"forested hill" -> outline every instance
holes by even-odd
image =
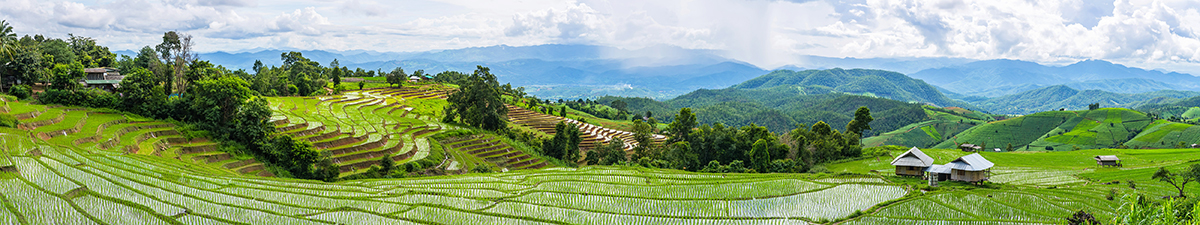
[[[1168,118],[1173,117],[1180,118],[1191,121],[1200,122],[1200,96],[1174,101],[1170,101],[1176,99],[1165,97],[1154,98],[1146,102],[1148,103],[1135,108],[1136,110],[1144,112],[1157,114],[1163,118]]]
[[[921,80],[914,79],[900,73],[880,70],[858,69],[847,70],[838,68],[824,70],[806,70],[802,71],[782,70],[777,70],[765,75],[743,82],[732,87],[736,89],[759,89],[779,87],[792,87],[803,92],[836,92],[859,95],[874,96],[908,102],[932,103],[938,106],[949,106],[968,107],[965,103],[955,101],[945,96],[934,87]]]
[[[1116,93],[1098,90],[1078,90],[1062,85],[1056,85],[1047,87],[971,103],[991,113],[1010,114],[1030,114],[1038,112],[1056,110],[1064,108],[1068,110],[1074,110],[1087,109],[1088,104],[1099,103],[1101,107],[1111,107],[1134,108],[1148,103],[1163,102],[1171,102],[1200,95],[1200,92],[1164,90],[1135,94]]]
[[[700,124],[722,123],[726,126],[743,126],[751,124],[766,126],[773,132],[780,133],[793,129],[797,123],[812,125],[819,121],[824,121],[832,126],[840,129],[853,119],[855,110],[862,106],[868,107],[875,120],[868,124],[874,129],[864,132],[868,135],[890,131],[906,125],[928,119],[921,105],[874,97],[836,93],[810,94],[799,93],[797,89],[784,87],[762,89],[741,89],[699,90],[662,102],[646,98],[603,97],[596,101],[608,103],[618,100],[625,101],[630,112],[650,112],[664,123],[671,121],[680,108],[692,108]]]

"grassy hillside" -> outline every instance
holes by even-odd
[[[1200,143],[1200,126],[1182,123],[1168,122],[1164,120],[1158,120],[1150,124],[1146,129],[1131,140],[1126,143],[1127,146],[1134,148],[1178,148]]]
[[[1183,99],[1165,98],[1155,99],[1156,101],[1145,104],[1136,108],[1137,110],[1145,112],[1157,114],[1164,118],[1168,118],[1172,116],[1181,117],[1196,107],[1200,107],[1200,96]],[[1192,119],[1200,118],[1199,116],[1186,117]],[[1194,111],[1191,115],[1196,115]]]
[[[836,68],[825,70],[807,70],[803,71],[777,70],[765,75],[746,81],[731,88],[738,89],[758,89],[778,87],[815,88],[827,88],[831,91],[850,94],[873,96],[907,102],[915,102],[930,103],[942,106],[966,106],[960,102],[956,102],[941,94],[934,86],[927,84],[923,81],[911,78],[900,73],[880,70],[856,69],[847,70]]]
[[[989,116],[981,113],[954,107],[950,108],[938,108],[930,106],[925,106],[924,109],[929,120],[914,123],[876,136],[865,138],[862,142],[864,146],[869,147],[887,145],[930,147],[936,145],[949,138],[961,132],[977,125],[986,123],[994,119]]]
[[[1062,85],[1056,85],[1004,96],[978,101],[971,103],[991,113],[1006,114],[1030,114],[1038,112],[1063,109],[1072,110],[1086,109],[1089,104],[1098,103],[1103,107],[1113,107],[1132,108],[1147,104],[1157,98],[1179,99],[1199,96],[1200,92],[1163,90],[1136,94],[1125,94],[1096,90],[1078,90]]]
[[[1005,149],[1011,144],[1015,150],[1062,150],[1104,148],[1126,146],[1135,148],[1150,147],[1175,147],[1177,142],[1187,140],[1195,131],[1186,129],[1191,125],[1164,122],[1154,122],[1143,113],[1126,109],[1106,108],[1097,110],[1077,111],[1050,111],[984,124],[967,130],[935,146],[937,148],[954,148],[960,144],[969,143],[986,146],[986,149],[998,148]],[[1163,144],[1153,145],[1150,141],[1163,142]],[[1140,141],[1136,138],[1144,135]]]

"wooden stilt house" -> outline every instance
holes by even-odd
[[[951,167],[951,172],[950,179],[952,180],[968,182],[976,182],[988,180],[990,176],[990,169],[995,164],[987,160],[977,153],[969,155],[963,156],[945,165]]]
[[[1121,166],[1120,160],[1117,156],[1113,155],[1104,155],[1100,156],[1095,156],[1094,158],[1099,166]]]
[[[933,164],[933,159],[914,146],[913,148],[903,153],[893,160],[890,164],[896,167],[895,174],[899,176],[923,176],[925,170]]]

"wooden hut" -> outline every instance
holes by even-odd
[[[961,157],[945,165],[951,168],[950,180],[969,182],[976,182],[988,180],[990,176],[990,169],[995,164],[987,160],[977,153]]]
[[[1119,166],[1121,165],[1120,160],[1117,156],[1113,155],[1103,155],[1101,156],[1095,156],[1094,158],[1099,166]]]
[[[79,83],[87,87],[99,88],[110,91],[113,91],[120,87],[120,83],[124,77],[120,73],[120,69],[105,67],[103,68],[89,68],[85,69],[86,77]]]
[[[890,164],[896,167],[895,174],[899,176],[923,176],[925,170],[933,164],[933,159],[914,146],[913,148],[903,153],[894,159]]]
[[[959,146],[962,151],[969,152],[973,152],[978,150],[982,148],[982,147],[971,144],[963,144]]]

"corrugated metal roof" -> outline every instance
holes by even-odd
[[[933,159],[915,147],[903,153],[892,161],[890,165],[899,166],[912,166],[927,167],[933,164]]]
[[[1113,155],[1104,155],[1100,156],[1096,156],[1095,159],[1102,161],[1118,161],[1120,160],[1117,156]]]
[[[86,68],[85,71],[85,73],[104,73],[108,71],[104,68]]]
[[[970,155],[964,156],[957,159],[946,165],[958,170],[973,171],[980,171],[988,169],[994,166],[994,164],[984,158],[978,153],[975,153]]]
[[[924,171],[927,171],[925,172],[947,174],[951,173],[951,167],[946,165],[932,165]]]
[[[122,81],[120,80],[85,80],[84,82],[87,84],[118,84]]]

